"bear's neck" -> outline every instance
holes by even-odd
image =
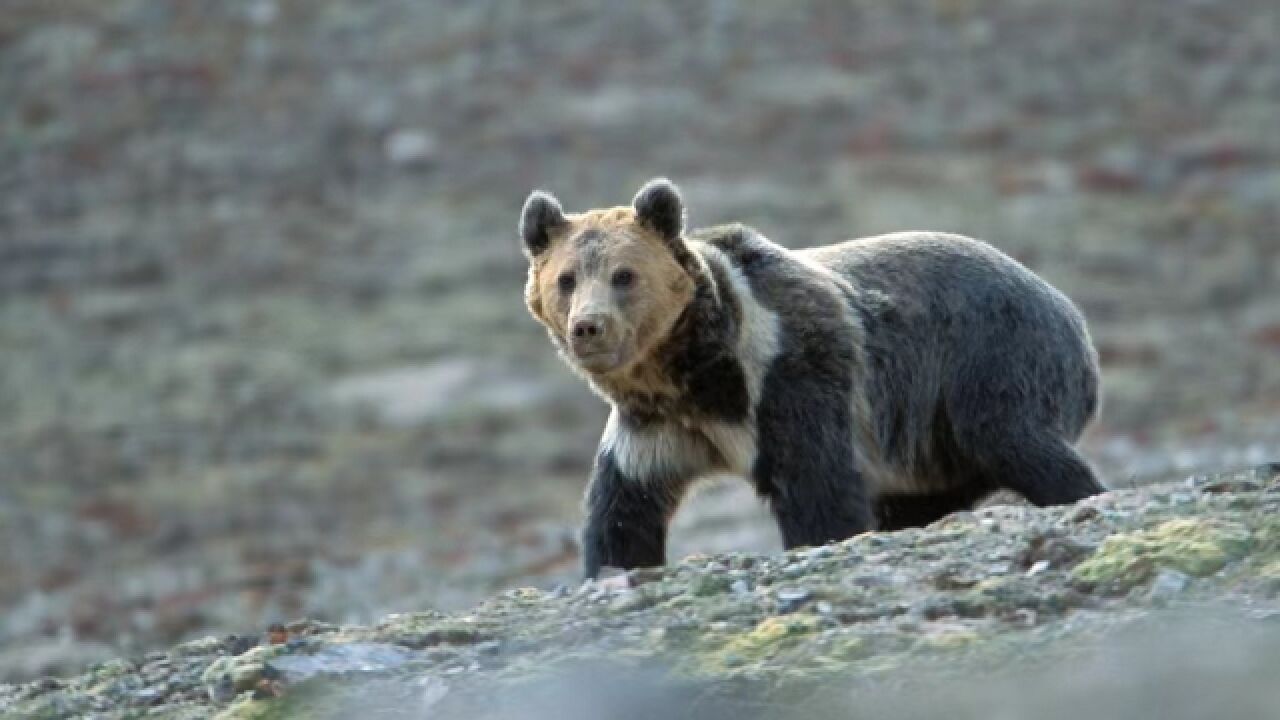
[[[729,421],[743,420],[748,412],[745,379],[734,349],[742,311],[720,259],[696,253],[699,258],[694,294],[667,337],[644,359],[619,376],[595,380],[594,384],[619,412],[625,422],[633,426],[665,422],[687,422],[707,419]]]

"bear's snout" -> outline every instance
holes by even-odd
[[[617,364],[618,358],[619,343],[614,330],[614,324],[607,315],[599,314],[581,315],[571,321],[568,341],[573,355],[580,366],[589,371],[598,372],[611,369]]]
[[[599,316],[594,316],[577,320],[573,326],[573,334],[575,342],[582,341],[589,341],[603,334],[606,319]]]

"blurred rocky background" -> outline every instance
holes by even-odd
[[[1105,367],[1105,410],[1083,447],[1114,487],[1274,459],[1280,441],[1280,5],[1270,1],[944,0],[764,3],[728,0],[635,3],[360,0],[8,0],[0,14],[0,681],[75,670],[99,659],[304,616],[335,622],[369,622],[388,612],[461,608],[498,589],[575,580],[577,505],[605,409],[561,364],[521,302],[524,266],[513,230],[521,200],[535,185],[558,193],[570,210],[625,202],[647,177],[664,173],[683,185],[694,224],[739,220],[792,247],[899,229],[937,229],[982,236],[1026,263],[1074,298],[1088,315]],[[773,528],[740,483],[708,489],[678,517],[673,553],[778,547]]]

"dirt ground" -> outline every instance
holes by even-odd
[[[682,184],[695,225],[735,219],[795,248],[894,229],[938,229],[984,237],[1046,276],[1085,310],[1105,365],[1105,410],[1083,448],[1114,486],[1275,459],[1280,452],[1280,229],[1280,5],[1264,0],[1214,2],[991,0],[771,4],[728,0],[628,4],[471,2],[16,0],[0,17],[0,681],[74,669],[99,658],[300,616],[365,623],[386,612],[461,607],[498,588],[573,581],[578,500],[605,410],[560,363],[521,303],[524,268],[514,231],[520,202],[533,186],[554,190],[570,209],[625,202],[647,177],[664,173]],[[678,518],[674,552],[776,547],[767,517],[739,483],[712,487]]]

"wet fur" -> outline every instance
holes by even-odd
[[[673,187],[658,181],[641,190],[632,206],[569,216],[526,207],[522,229],[531,262],[527,303],[564,353],[565,304],[548,303],[556,273],[580,251],[572,239],[593,230],[623,246],[644,249],[646,283],[660,291],[645,313],[668,314],[670,323],[636,319],[645,349],[634,365],[614,377],[585,376],[613,408],[600,445],[586,502],[583,569],[592,577],[605,565],[627,568],[664,563],[666,526],[692,481],[721,471],[747,476],[770,504],[787,547],[818,544],[866,531],[925,524],[974,503],[998,488],[1011,488],[1039,505],[1071,502],[1104,490],[1072,445],[1098,409],[1097,360],[1081,316],[1070,301],[1019,264],[985,243],[954,235],[906,232],[799,251],[786,250],[746,226],[732,225],[682,233],[683,208]]]

